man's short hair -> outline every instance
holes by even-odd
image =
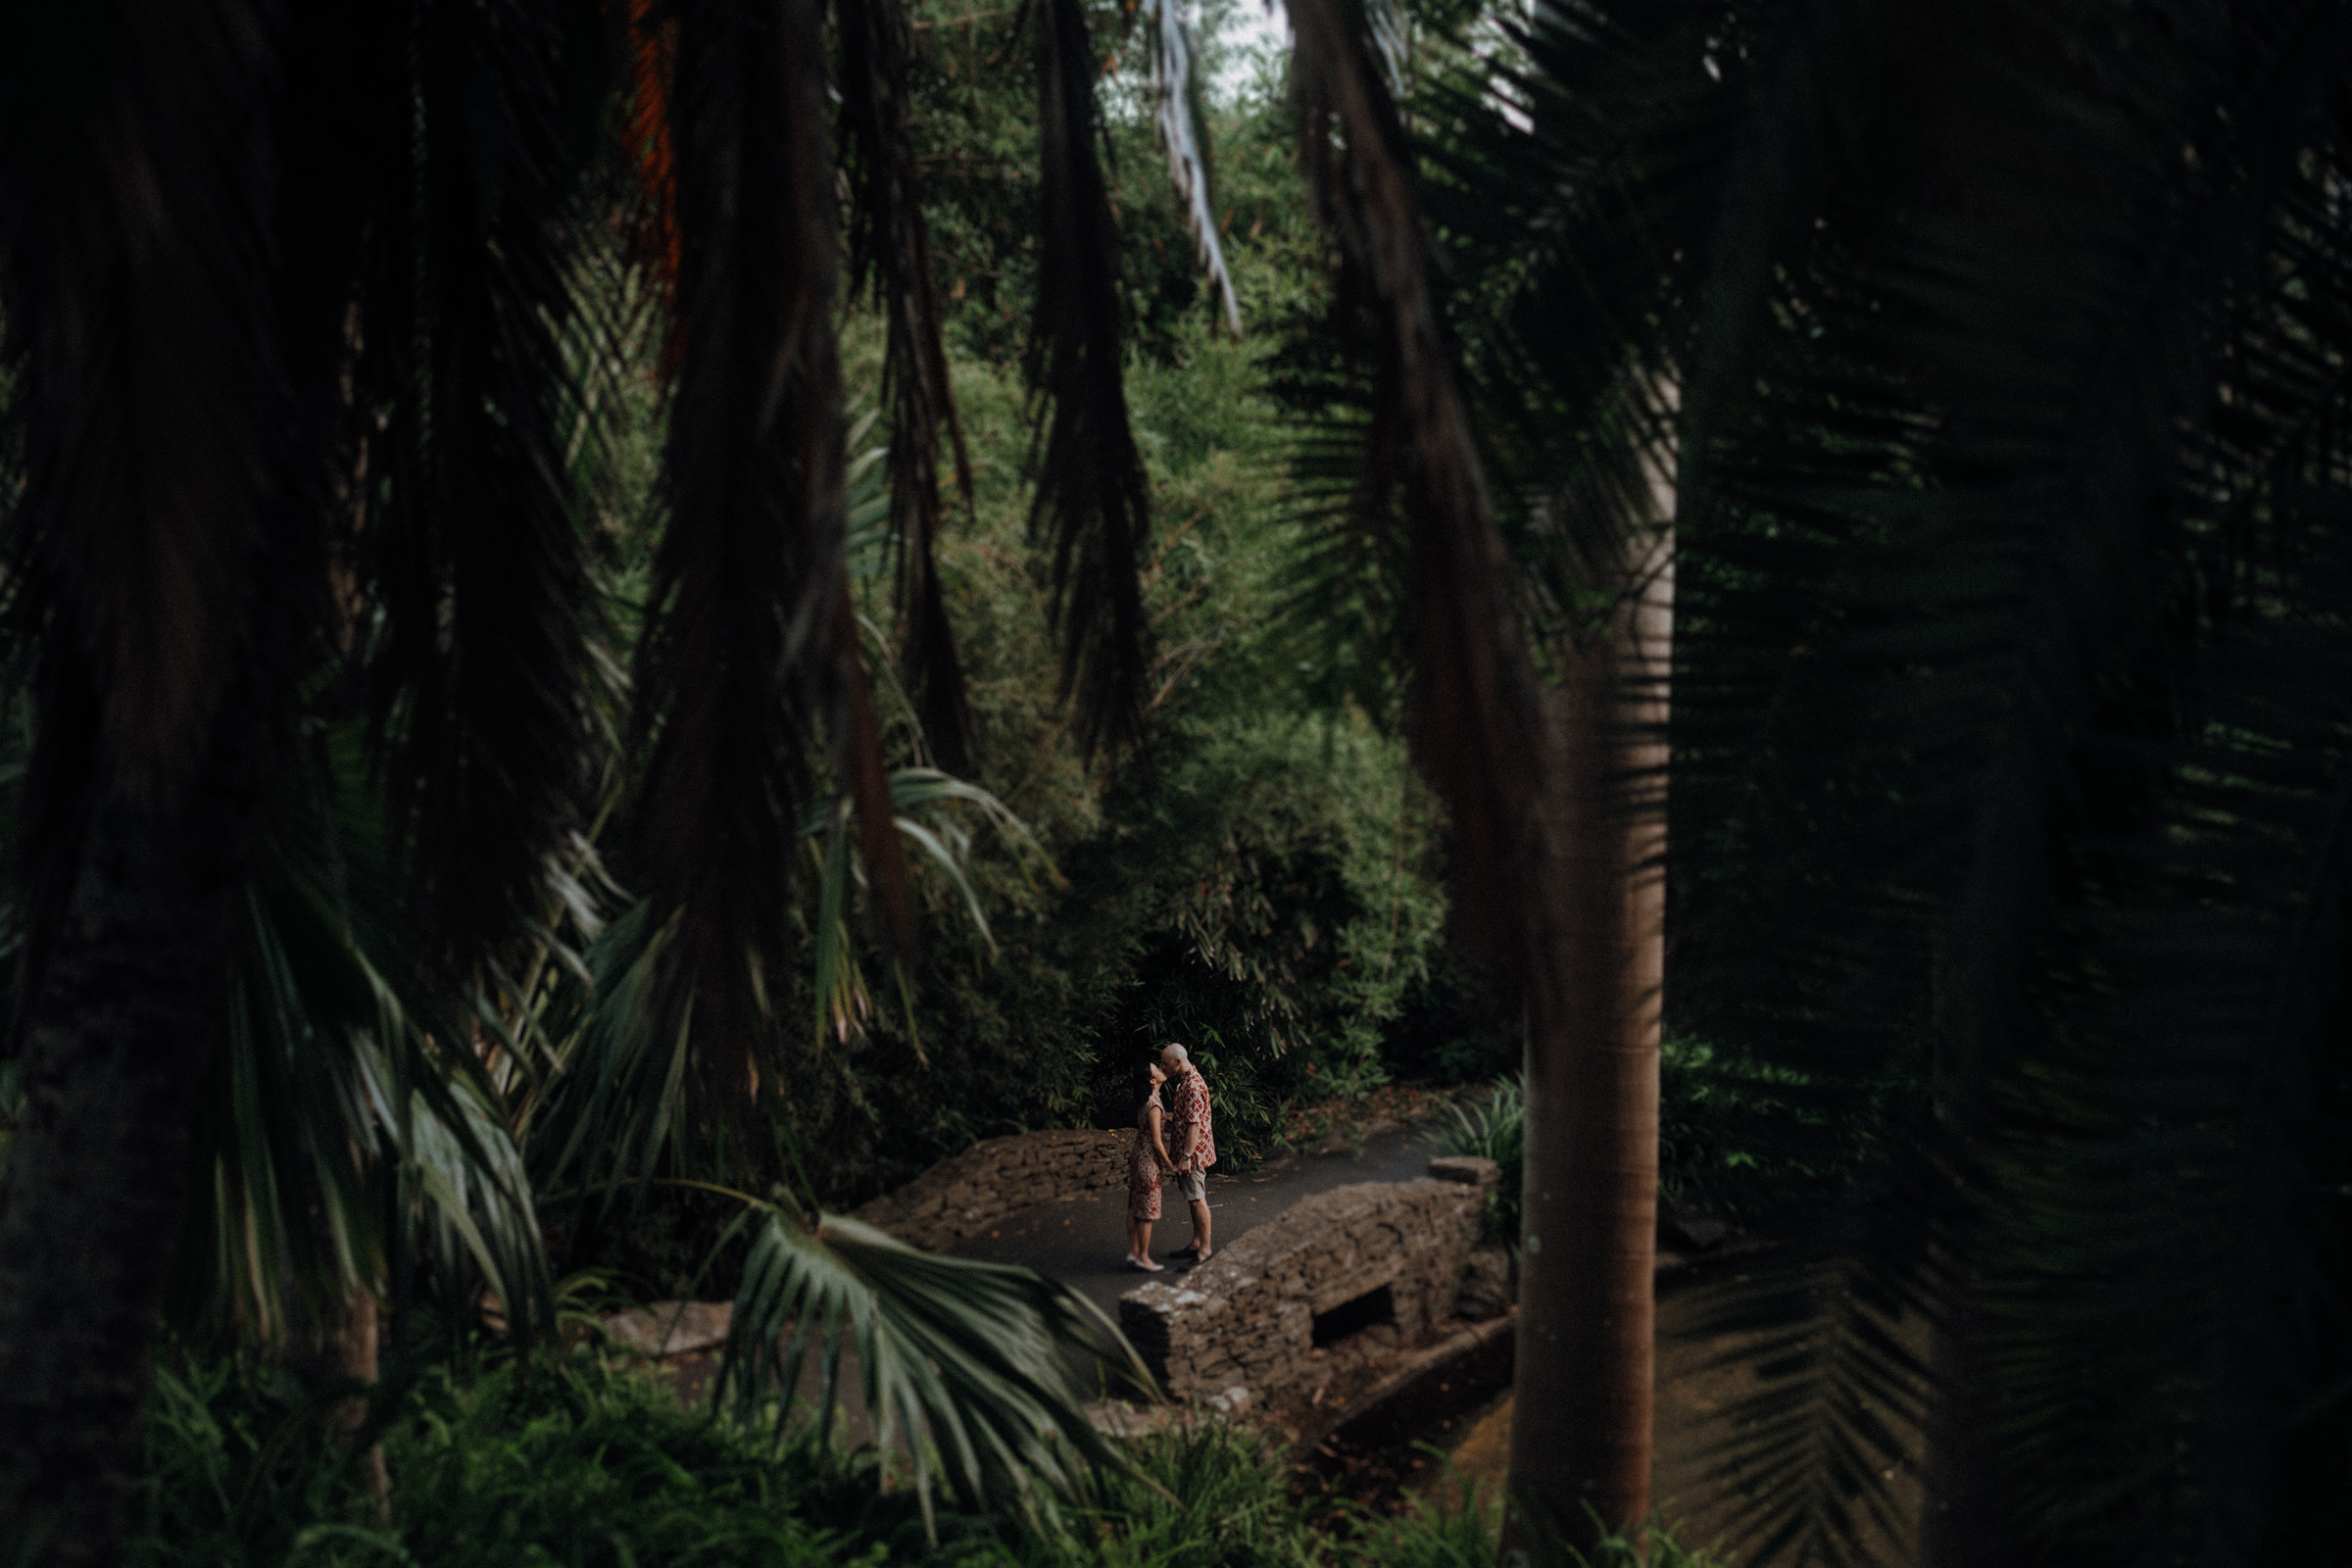
[[[1189,1053],[1181,1043],[1169,1042],[1162,1049],[1163,1057],[1171,1056],[1180,1064],[1189,1064]]]

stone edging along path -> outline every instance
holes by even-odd
[[[922,1250],[944,1252],[968,1238],[986,1233],[1009,1215],[1041,1203],[1061,1200],[1125,1184],[1128,1156],[1136,1131],[1130,1129],[1031,1132],[985,1140],[924,1172],[908,1183],[855,1209],[851,1216]]]

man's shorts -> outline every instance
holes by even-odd
[[[1174,1173],[1173,1180],[1179,1194],[1188,1201],[1205,1201],[1205,1173],[1198,1168]]]

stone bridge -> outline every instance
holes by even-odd
[[[1222,1397],[1239,1386],[1258,1396],[1273,1392],[1306,1375],[1311,1350],[1380,1325],[1393,1325],[1396,1341],[1409,1346],[1452,1313],[1494,1167],[1485,1160],[1434,1160],[1432,1179],[1346,1186],[1301,1200],[1282,1214],[1218,1250],[1209,1262],[1170,1281],[1153,1280],[1120,1298],[1120,1325],[1172,1398]]]

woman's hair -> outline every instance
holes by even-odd
[[[1138,1069],[1138,1088],[1137,1102],[1140,1106],[1153,1092],[1152,1073],[1157,1064],[1155,1060],[1147,1058]]]

